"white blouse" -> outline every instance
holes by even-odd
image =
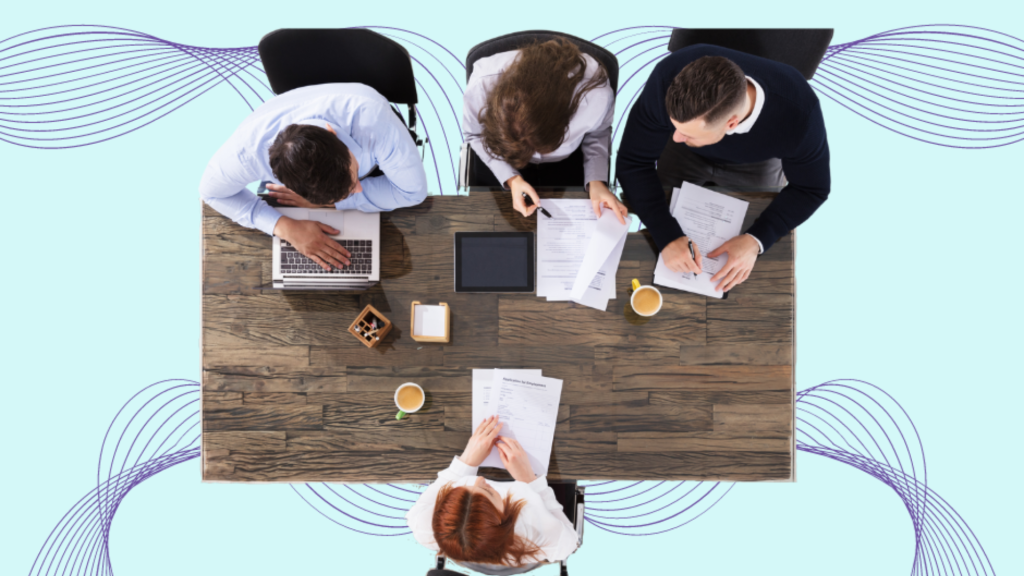
[[[485,479],[504,499],[507,494],[512,494],[512,500],[526,500],[514,527],[515,534],[532,542],[540,548],[537,560],[555,562],[566,559],[577,547],[577,534],[551,489],[547,484],[546,477],[540,477],[528,484],[521,482],[494,482]],[[453,486],[470,486],[477,478],[477,467],[467,465],[455,457],[451,465],[438,473],[438,479],[423,492],[416,503],[405,515],[416,541],[429,549],[439,551],[432,529],[432,521],[437,495],[443,486],[451,482]]]
[[[602,86],[593,89],[582,98],[576,112],[571,119],[563,143],[554,151],[547,154],[534,153],[531,163],[557,162],[566,158],[582,146],[584,158],[584,184],[594,181],[608,182],[611,138],[615,95],[608,81]],[[519,172],[502,159],[494,157],[487,152],[482,136],[483,127],[478,118],[480,112],[486,105],[487,95],[508,67],[513,63],[520,51],[515,50],[499,53],[476,61],[465,91],[462,130],[464,138],[502,184]],[[586,64],[582,85],[597,73],[599,64],[593,57],[583,54]]]

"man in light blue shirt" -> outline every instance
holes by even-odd
[[[306,207],[333,207],[371,212],[388,211],[421,203],[427,196],[426,176],[418,151],[406,127],[383,96],[368,86],[356,83],[333,83],[297,88],[269,100],[247,117],[209,162],[200,184],[200,195],[207,204],[239,224],[281,237],[326,269],[348,265],[348,252],[326,235],[339,232],[323,223],[289,219],[245,188],[250,182],[270,180],[271,195],[284,205]],[[382,170],[383,176],[367,177],[376,168]]]

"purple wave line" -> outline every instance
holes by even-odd
[[[992,115],[1019,115],[1024,114],[1024,104],[1015,105],[1013,104],[1001,104],[978,102],[957,99],[946,97],[946,99],[967,104],[1004,108],[1021,108],[1021,112],[987,112],[954,107],[929,101],[909,94],[893,90],[902,97],[945,109],[973,114]],[[890,83],[905,87],[903,84],[871,74],[865,73],[873,77],[885,80]],[[871,80],[864,80],[868,83],[884,89],[882,85]],[[918,90],[927,95],[941,96],[924,90]]]
[[[861,95],[858,96],[879,107],[904,117],[933,126],[955,130],[965,130],[971,132],[1004,132],[1024,128],[1024,118],[1009,120],[967,120],[947,115],[929,111],[899,101],[859,85],[854,82],[843,77],[844,73],[857,78],[855,74],[849,72],[822,70],[829,77],[823,80],[837,84],[848,83],[856,85],[859,89],[883,99],[932,116],[946,119],[983,124],[1018,122],[1023,122],[1013,126],[998,128],[966,128],[942,124],[914,116],[906,112],[902,112]],[[973,140],[995,140],[1018,135],[1014,134],[983,139],[959,137],[945,134],[946,137]]]
[[[927,485],[926,461],[920,435],[903,406],[881,388],[862,381],[846,380],[828,382],[797,393],[797,449],[848,464],[888,484],[903,500],[914,524],[916,544],[915,567],[942,573],[994,573],[986,552],[962,516]],[[108,537],[112,519],[127,493],[146,479],[177,464],[198,457],[199,433],[186,445],[182,443],[197,425],[198,411],[186,411],[196,402],[197,382],[170,380],[155,383],[137,392],[117,412],[103,439],[97,471],[97,486],[72,507],[53,530],[34,561],[30,574],[51,574],[58,569],[80,573],[84,567],[110,569]],[[719,503],[735,484],[695,482],[682,494],[669,501],[669,497],[687,482],[658,482],[645,487],[642,482],[598,482],[591,485],[610,487],[590,494],[586,522],[611,533],[634,536],[665,533],[691,523]],[[382,523],[363,517],[363,513],[388,521],[402,518],[367,508],[373,506],[399,511],[403,509],[377,500],[353,485],[344,488],[367,503],[361,506],[324,483],[325,492],[344,503],[339,505],[310,485],[305,485],[314,500],[292,485],[301,499],[330,521],[361,534],[385,536],[408,534],[407,526]],[[338,521],[329,511],[361,524],[394,532],[365,531]],[[375,494],[410,502],[373,486],[366,485]],[[616,508],[600,508],[600,503],[626,503]],[[138,421],[140,425],[132,438],[128,433]],[[413,494],[417,491],[388,485],[392,488]],[[627,512],[612,516],[595,512]],[[107,444],[113,445],[107,458]]]

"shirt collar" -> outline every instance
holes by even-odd
[[[744,120],[731,130],[726,131],[726,135],[739,134],[746,134],[751,130],[759,115],[763,107],[765,99],[765,94],[763,88],[753,78],[746,76],[747,80],[752,83],[755,89],[755,98],[754,107],[750,115]]]

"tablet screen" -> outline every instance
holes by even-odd
[[[534,291],[533,256],[532,233],[456,233],[456,291],[479,292],[530,292]]]

